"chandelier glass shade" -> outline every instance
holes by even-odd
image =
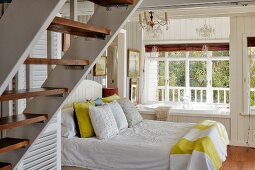
[[[205,43],[202,48],[202,52],[204,52],[204,56],[207,56],[208,48],[207,44],[206,46],[206,41],[210,39],[213,34],[215,33],[215,29],[211,26],[207,24],[206,25],[206,21],[205,24],[196,29],[196,31],[199,37],[200,37],[205,40]]]
[[[159,55],[159,51],[158,47],[154,45],[152,48],[151,55],[151,57],[158,57]]]
[[[169,24],[167,12],[165,12],[165,16],[163,17],[161,17],[157,15],[156,16],[154,12],[150,11],[151,12],[144,12],[143,16],[142,18],[142,14],[139,14],[139,25],[140,29],[146,30],[146,31],[151,38],[155,38],[161,35],[163,30],[163,29],[168,30],[168,26]]]

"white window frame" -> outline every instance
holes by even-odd
[[[207,57],[189,57],[189,51],[187,51],[185,57],[181,58],[177,57],[177,58],[172,57],[168,57],[168,52],[164,52],[164,57],[153,57],[147,56],[146,59],[149,60],[160,61],[164,61],[165,63],[165,85],[163,89],[165,90],[164,94],[165,100],[163,101],[168,102],[170,98],[169,95],[169,90],[171,86],[169,86],[169,62],[174,61],[184,61],[185,63],[185,91],[185,96],[187,96],[191,97],[191,90],[189,90],[193,87],[190,87],[190,71],[189,67],[190,65],[190,61],[206,61],[207,63],[207,81],[206,92],[207,96],[206,101],[207,104],[215,104],[213,100],[213,96],[212,77],[212,65],[213,61],[229,61],[230,57],[225,56],[221,57],[212,57],[212,53],[210,50],[207,54]],[[219,97],[219,91],[222,89],[216,87],[216,91],[218,88],[218,99]],[[225,105],[229,105],[230,104],[225,102],[227,101],[224,101],[224,106]],[[226,91],[224,89],[224,96],[226,96]],[[194,102],[197,102],[196,98]],[[226,97],[224,97],[224,100],[225,100]],[[171,87],[173,88],[175,88],[175,87]],[[178,93],[180,93],[179,90]]]
[[[243,64],[243,80],[242,84],[243,88],[242,99],[242,111],[241,115],[248,115],[250,114],[255,115],[255,112],[251,112],[250,109],[250,62],[251,58],[249,58],[248,53],[248,46],[247,41],[248,37],[255,37],[255,34],[243,34],[243,54],[242,58]]]

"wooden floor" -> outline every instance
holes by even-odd
[[[228,156],[226,161],[225,161],[221,170],[255,170],[255,149],[251,148],[243,147],[238,147],[230,146],[228,149]]]

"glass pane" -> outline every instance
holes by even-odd
[[[178,102],[179,97],[178,94],[178,90],[176,90],[178,89],[174,90],[174,102]]]
[[[190,64],[190,87],[206,87],[207,85],[207,76],[206,63],[208,62],[204,61],[192,61],[188,64]]]
[[[229,57],[229,51],[212,51],[212,57]]]
[[[195,102],[195,90],[191,90],[191,102]]]
[[[168,57],[179,58],[185,58],[186,56],[186,52],[178,51],[176,52],[168,52]]]
[[[217,90],[213,90],[213,103],[218,103],[218,91]]]
[[[197,102],[202,102],[201,99],[202,99],[201,96],[202,98],[201,94],[201,90],[197,90]]]
[[[173,61],[169,62],[169,86],[178,87],[185,87],[185,61]]]
[[[169,101],[173,101],[173,92],[174,90],[173,89],[169,89]]]
[[[226,91],[226,103],[229,104],[229,91],[230,90]]]
[[[162,89],[158,89],[158,98],[157,96],[158,100],[159,101],[164,101],[164,90]]]
[[[147,65],[149,69],[146,70],[146,73],[148,76],[145,82],[148,88],[147,95],[148,98],[146,99],[149,101],[157,101],[159,100],[159,96],[162,96],[158,93],[163,93],[158,91],[159,87],[161,87],[165,85],[164,70],[164,62],[159,62],[155,60],[151,59],[149,59],[147,63],[149,65]]]
[[[253,58],[251,59],[250,72],[250,106],[255,106],[255,59]],[[250,108],[254,111],[255,108]],[[255,49],[254,47],[253,49]]]
[[[213,61],[212,64],[212,87],[222,87],[229,88],[229,61]]]
[[[158,61],[158,86],[165,86],[165,62],[163,61]]]
[[[183,88],[181,91],[180,89],[180,99],[184,97],[185,91]]]
[[[205,56],[205,52],[199,51],[190,51],[189,53],[189,57],[204,57]]]
[[[150,57],[157,57],[161,58],[165,57],[165,52],[161,52],[155,53],[149,52],[151,53],[147,53],[147,56]]]
[[[219,103],[224,103],[224,90],[220,90],[219,93],[220,97],[219,95]]]
[[[207,95],[206,90],[203,90],[203,97],[202,95],[203,99],[202,102],[206,103],[204,102],[208,101],[205,99],[207,99]]]

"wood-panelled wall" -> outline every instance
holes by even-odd
[[[255,36],[255,15],[251,16],[236,16],[230,18],[230,95],[230,101],[231,123],[231,135],[232,139],[231,142],[236,145],[246,145],[246,141],[248,136],[248,129],[249,123],[251,126],[251,130],[249,138],[250,145],[255,146],[255,116],[251,117],[250,122],[248,116],[241,116],[242,110],[243,82],[243,77],[242,73],[243,69],[242,65],[243,49],[243,34],[251,34]]]

